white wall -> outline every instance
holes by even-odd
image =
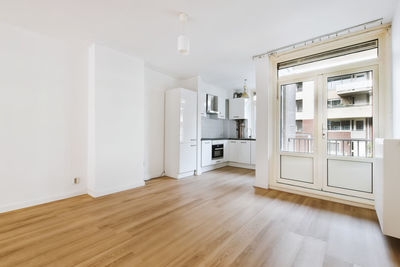
[[[145,149],[144,154],[145,166],[144,164],[145,172],[145,179],[148,179],[161,176],[164,170],[164,108],[165,90],[177,87],[177,80],[169,76],[145,67],[144,75],[145,87],[145,102],[144,125],[145,132],[144,136],[145,140]]]
[[[257,108],[256,113],[257,120],[256,135],[256,177],[254,185],[261,188],[269,188],[269,179],[273,164],[272,160],[273,142],[273,121],[274,115],[272,111],[273,95],[273,90],[270,88],[274,88],[273,81],[271,72],[275,72],[271,67],[271,63],[269,57],[255,59],[256,75]]]
[[[98,45],[91,45],[89,55],[89,94],[91,101],[89,105],[89,150],[89,175],[88,192],[93,196],[99,196],[144,185],[144,82],[144,62],[112,49]]]
[[[393,87],[393,138],[400,138],[400,1],[397,6],[394,18],[392,24],[392,61],[393,67],[392,71]]]
[[[0,48],[0,130],[0,212],[28,206],[84,193],[86,192],[87,118],[87,46],[79,42],[70,42],[56,40],[42,35],[4,24],[0,24],[0,33],[1,37]],[[81,177],[81,184],[75,185],[72,181],[74,177]]]

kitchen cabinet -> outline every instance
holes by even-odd
[[[229,143],[229,161],[233,162],[246,164],[250,164],[251,161],[250,156],[250,152],[251,148],[250,145],[250,141],[242,140],[230,140]]]
[[[188,142],[190,143],[186,143],[180,144],[180,154],[179,169],[179,173],[186,173],[195,170],[196,166],[196,143],[194,143]]]
[[[250,164],[251,164],[255,165],[256,163],[256,141],[250,141],[250,148],[251,152],[250,159]]]
[[[193,91],[182,88],[176,88],[165,91],[165,121],[167,122],[165,125],[165,171],[167,176],[177,178],[181,178],[193,175],[196,168],[197,144],[197,93]]]
[[[239,159],[238,154],[239,150],[238,141],[234,140],[229,140],[228,144],[229,148],[228,153],[228,160],[234,162],[238,162]]]
[[[225,119],[226,117],[226,98],[223,96],[218,96],[218,118],[221,119]]]
[[[250,112],[251,106],[250,99],[246,98],[233,98],[235,99],[230,99],[229,104],[229,118],[232,119],[249,119],[250,117]]]
[[[197,103],[197,97],[196,92],[184,89],[180,93],[180,142],[183,143],[196,141],[197,122],[196,117],[197,119],[197,109],[196,111]]]
[[[201,149],[202,149],[201,153],[202,157],[201,162],[201,166],[204,167],[208,166],[212,164],[212,141],[208,140],[206,141],[202,141],[202,145]]]
[[[240,140],[239,142],[238,140],[238,161],[239,163],[250,164],[251,160],[250,158],[251,156],[251,150],[250,141],[244,141]]]

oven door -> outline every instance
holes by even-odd
[[[222,159],[224,155],[224,145],[222,144],[214,144],[216,145],[212,145],[212,160]]]

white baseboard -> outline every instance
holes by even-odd
[[[256,166],[251,164],[240,163],[232,162],[228,162],[228,166],[231,166],[240,168],[251,169],[255,170],[256,168]]]
[[[326,200],[343,204],[359,207],[375,210],[374,203],[372,200],[367,200],[354,197],[340,195],[333,193],[322,191],[317,191],[310,189],[304,189],[306,188],[299,189],[294,186],[292,188],[286,187],[282,185],[281,186],[277,185],[271,185],[270,183],[269,188],[275,190],[282,191],[295,194]]]
[[[227,166],[237,167],[240,168],[251,169],[255,170],[255,165],[241,163],[231,162],[224,162],[222,163],[216,164],[203,167],[201,169],[202,172],[206,172],[220,168]]]
[[[226,162],[222,163],[221,163],[213,165],[206,166],[201,168],[202,173],[203,172],[206,172],[220,168],[227,166],[228,166],[228,163]]]
[[[91,196],[95,198],[111,194],[115,193],[132,189],[146,185],[144,181],[141,181],[136,183],[120,186],[111,189],[100,191],[96,191],[92,189],[88,188],[87,193]]]
[[[10,204],[6,205],[0,207],[0,213],[16,210],[29,207],[47,203],[63,199],[74,197],[80,195],[86,194],[87,193],[85,189],[76,191],[62,194],[58,195],[51,196],[39,198],[33,200],[29,200]]]

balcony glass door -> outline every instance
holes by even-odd
[[[375,89],[377,85],[377,66],[368,66],[324,74],[316,74],[310,78],[281,79],[279,86],[279,105],[280,127],[279,168],[277,181],[283,184],[292,185],[346,195],[372,199],[373,171],[373,139],[376,122],[374,112],[376,105]]]
[[[317,82],[316,78],[306,79],[288,80],[279,84],[280,94],[280,155],[279,182],[311,188],[320,188],[321,186],[317,176],[317,148],[318,144],[315,140],[317,129],[317,109],[316,105],[317,87]]]
[[[324,75],[323,105],[321,114],[323,123],[322,128],[322,140],[321,145],[322,149],[323,171],[324,176],[323,190],[343,194],[367,198],[372,198],[373,176],[373,141],[375,121],[374,108],[376,101],[375,93],[377,68],[373,66],[369,67],[353,69]]]

